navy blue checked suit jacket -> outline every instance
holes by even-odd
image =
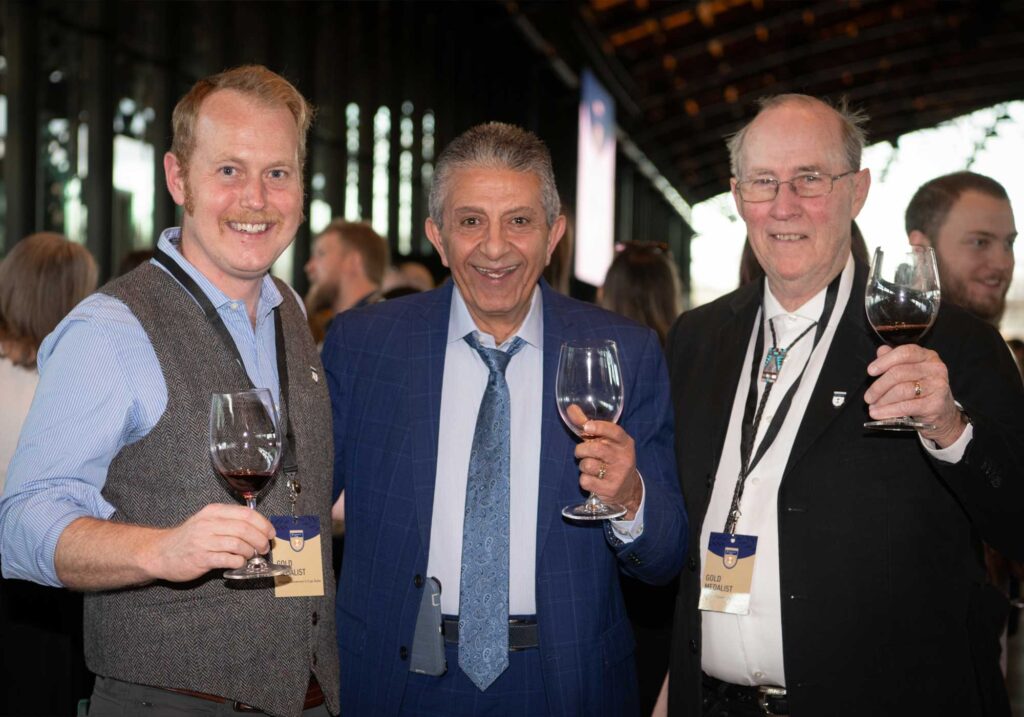
[[[619,586],[618,569],[651,583],[666,583],[680,571],[685,551],[687,521],[673,457],[673,426],[666,366],[655,334],[630,320],[558,294],[541,280],[544,312],[544,378],[537,534],[536,605],[545,690],[551,715],[629,715],[638,712],[632,635]],[[452,290],[449,286],[338,315],[326,339],[322,354],[332,398],[335,439],[335,493],[346,491],[346,541],[337,605],[343,715],[395,715],[400,708],[409,668],[408,658],[427,565],[434,493],[442,383]],[[608,540],[602,526],[571,524],[560,516],[561,507],[582,498],[574,452],[577,441],[558,417],[553,388],[559,349],[563,340],[588,337],[616,339],[625,377],[625,406],[620,423],[635,440],[638,467],[646,483],[644,533],[630,545]]]

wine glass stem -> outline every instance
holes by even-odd
[[[253,557],[248,560],[248,569],[259,571],[266,570],[267,562],[264,558],[256,553],[254,553]],[[244,495],[247,506],[249,509],[255,511],[257,502],[255,494]]]
[[[595,492],[591,492],[588,497],[586,501],[586,506],[592,510],[597,509],[604,506],[602,502]]]

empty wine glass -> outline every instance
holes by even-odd
[[[243,499],[251,510],[256,510],[257,496],[277,470],[281,458],[282,444],[277,425],[277,415],[270,392],[264,388],[228,393],[212,393],[210,415],[210,452],[213,465],[232,492]],[[270,563],[261,556],[254,554],[245,567],[226,571],[223,577],[233,579],[263,578],[286,574],[288,566]]]
[[[931,247],[913,246],[903,251],[885,252],[880,248],[875,250],[865,294],[865,305],[868,321],[882,340],[893,346],[915,343],[921,339],[934,323],[940,304],[940,290],[934,251]],[[866,422],[864,427],[886,430],[934,429],[934,425],[906,416]]]
[[[622,412],[624,400],[622,377],[616,342],[610,340],[579,340],[562,343],[556,378],[555,391],[559,413],[568,427],[585,441],[591,438],[582,429],[587,420],[617,422]],[[564,517],[580,520],[600,520],[620,517],[626,513],[625,506],[604,503],[592,492],[584,503],[565,507],[561,512]]]

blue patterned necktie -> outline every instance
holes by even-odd
[[[510,440],[510,398],[504,372],[511,358],[526,343],[516,336],[507,351],[482,347],[474,334],[465,335],[465,341],[478,352],[490,372],[480,406],[472,444],[467,481],[463,536],[459,615],[459,666],[482,692],[508,667]]]

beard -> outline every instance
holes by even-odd
[[[339,288],[337,284],[329,284],[313,283],[310,288],[305,299],[307,311],[311,313],[316,311],[333,307],[339,292]]]
[[[1006,291],[998,295],[990,294],[980,297],[972,297],[966,282],[955,276],[947,273],[941,280],[942,294],[942,299],[959,306],[986,322],[998,327],[1005,310],[1006,304]]]

